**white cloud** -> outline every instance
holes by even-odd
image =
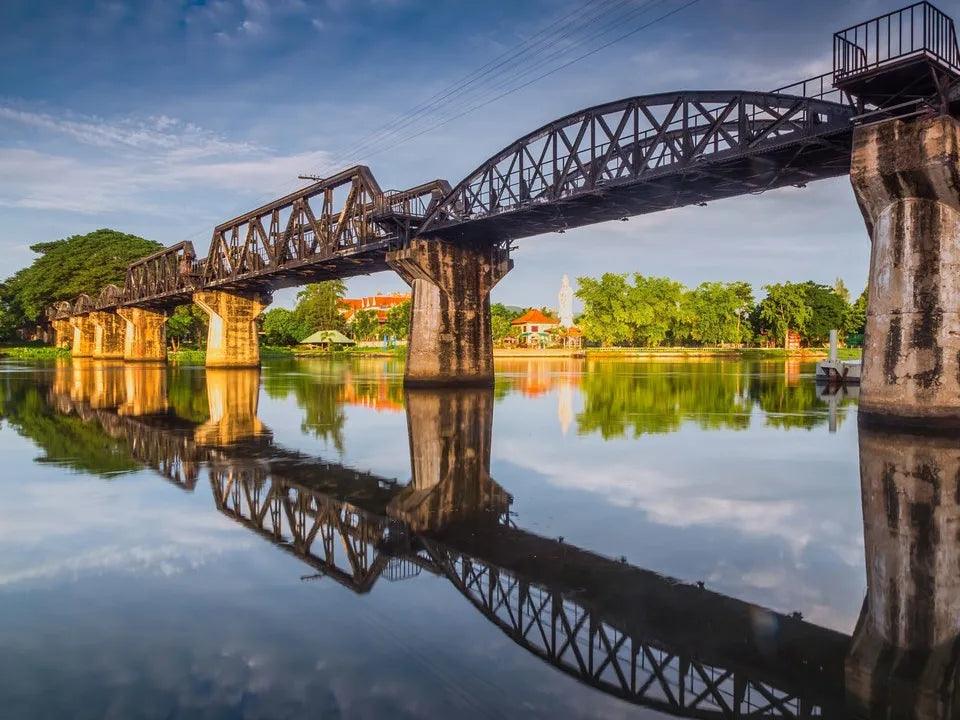
[[[141,120],[122,118],[110,121],[99,118],[52,115],[0,105],[0,122],[28,127],[48,136],[66,136],[80,145],[96,148],[99,152],[66,154],[0,146],[0,206],[94,214],[121,211],[159,214],[180,211],[180,203],[166,195],[221,190],[236,191],[244,200],[275,192],[280,185],[285,193],[297,184],[296,175],[305,168],[323,164],[330,158],[323,150],[280,155],[252,142],[230,140],[199,126],[163,115]]]

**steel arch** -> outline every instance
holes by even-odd
[[[788,94],[737,90],[666,93],[632,97],[584,109],[547,124],[505,147],[470,173],[428,215],[418,234],[501,241],[763,190],[847,173],[855,109],[854,105]]]

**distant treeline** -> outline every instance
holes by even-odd
[[[848,344],[859,345],[864,331],[866,311],[866,290],[853,302],[842,280],[837,279],[832,288],[812,281],[764,285],[765,297],[757,303],[751,284],[744,282],[704,282],[692,290],[667,277],[607,273],[598,278],[580,276],[576,295],[583,303],[584,309],[577,322],[588,342],[608,346],[630,346],[647,347],[697,345],[704,346],[785,344],[790,331],[797,333],[804,345],[815,346],[826,343],[831,329],[837,329]]]

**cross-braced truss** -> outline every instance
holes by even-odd
[[[249,477],[241,468],[213,468],[211,475],[211,484],[217,509],[232,519],[294,555],[319,573],[358,593],[367,593],[387,567],[391,558],[385,549],[394,545],[404,532],[400,524],[383,517],[374,515],[350,504],[282,480],[272,479],[266,482]]]
[[[824,708],[815,701],[758,679],[748,672],[708,663],[625,631],[598,612],[562,592],[530,581],[512,572],[426,539],[423,544],[434,565],[483,615],[509,636],[514,642],[564,672],[604,692],[659,711],[682,717],[735,719],[760,718],[813,718],[823,716]]]
[[[848,104],[777,93],[703,91],[641,96],[589,108],[548,124],[508,146],[481,165],[451,191],[427,218],[420,230],[420,235],[507,240],[732,196],[848,173],[854,107]]]

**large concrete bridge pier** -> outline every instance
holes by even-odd
[[[258,293],[240,293],[212,290],[193,293],[193,302],[206,312],[209,319],[206,352],[206,367],[258,367],[260,360],[259,340],[256,319],[270,302],[269,296]]]
[[[116,312],[102,311],[89,313],[89,319],[94,328],[94,344],[92,357],[96,359],[118,359],[124,357],[124,347],[125,325],[123,320]]]
[[[163,362],[167,359],[166,336],[166,317],[164,313],[137,307],[127,307],[116,310],[125,323],[123,357],[127,361],[144,361]]]
[[[939,719],[954,718],[960,713],[960,662],[957,651],[960,629],[960,502],[956,485],[960,472],[960,447],[953,436],[911,434],[861,420],[859,439],[867,588],[867,595],[846,662],[847,698],[860,717],[919,718]]]
[[[72,352],[72,356],[78,358],[85,358],[92,357],[94,353],[96,334],[96,327],[89,314],[72,316],[69,321],[73,329]]]
[[[404,383],[408,385],[492,385],[494,377],[489,293],[512,267],[512,262],[494,245],[483,243],[452,243],[436,239],[414,238],[406,248],[388,253],[387,262],[412,288],[412,311]]]
[[[921,421],[960,420],[960,165],[960,123],[952,117],[944,116],[907,121],[897,119],[856,128],[850,177],[872,241],[866,333],[860,396],[860,412]]]

